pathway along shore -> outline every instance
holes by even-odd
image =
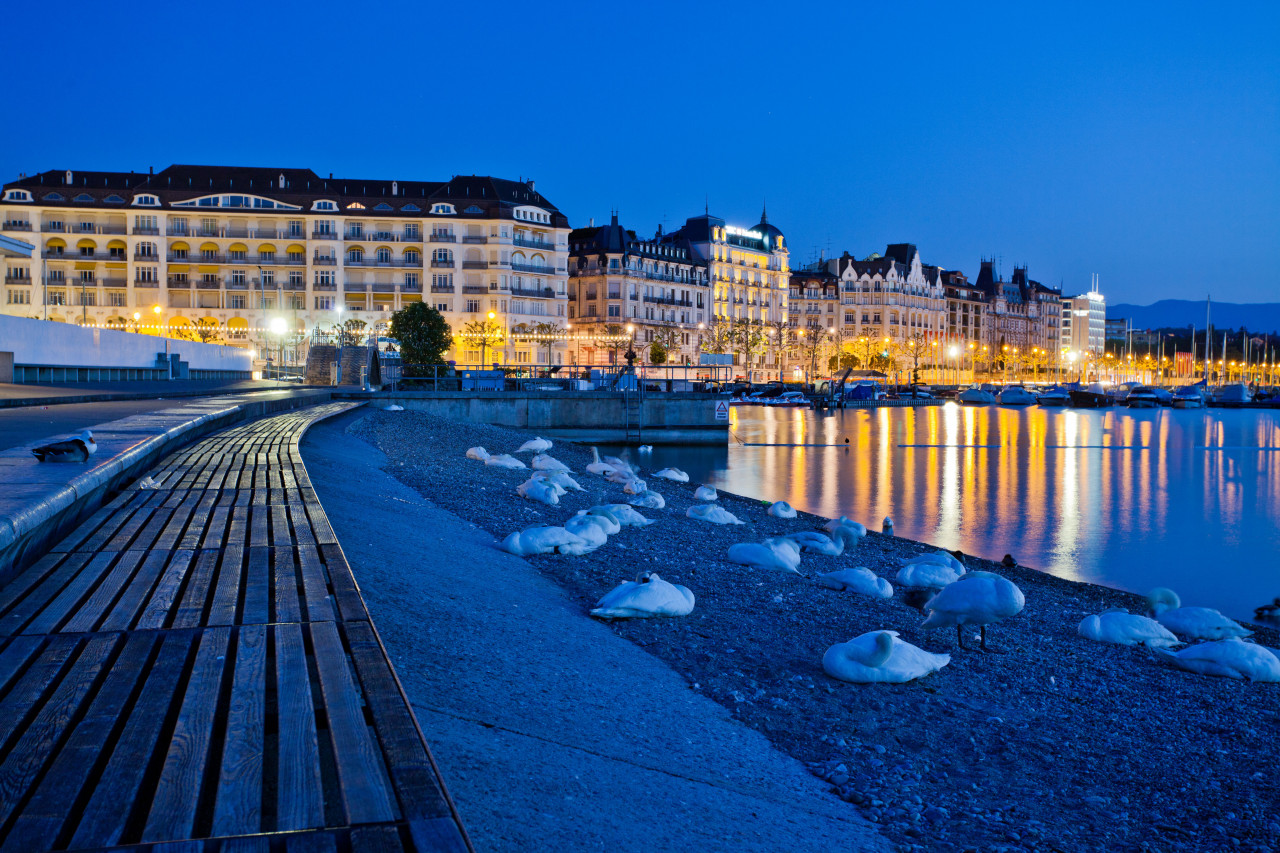
[[[1141,613],[1143,601],[1127,593],[970,558],[968,564],[1014,579],[1027,596],[1024,612],[987,632],[993,653],[956,649],[953,630],[921,631],[922,616],[899,599],[877,600],[817,587],[812,578],[841,567],[864,566],[892,581],[902,559],[931,549],[920,543],[871,533],[853,553],[831,558],[805,553],[800,576],[746,568],[724,559],[729,544],[818,527],[826,520],[804,514],[792,521],[771,518],[760,501],[721,494],[720,503],[747,524],[723,527],[685,518],[695,487],[647,477],[650,487],[666,497],[666,509],[641,511],[658,523],[611,537],[605,547],[584,557],[538,556],[527,561],[562,588],[573,619],[590,622],[587,611],[606,591],[645,568],[692,589],[698,599],[693,615],[681,619],[620,621],[602,628],[628,640],[685,678],[682,694],[672,695],[668,729],[608,732],[613,741],[667,739],[674,754],[699,747],[684,731],[683,709],[691,693],[710,699],[824,780],[814,791],[814,815],[829,815],[828,803],[871,821],[895,850],[1273,850],[1280,841],[1280,687],[1192,675],[1162,665],[1150,651],[1091,642],[1075,633],[1082,617],[1116,605]],[[367,528],[370,548],[392,536],[412,537],[396,546],[446,554],[451,569],[464,576],[468,559],[489,562],[485,535],[442,543],[430,514],[440,510],[462,517],[497,539],[535,523],[560,524],[580,508],[627,500],[620,487],[583,472],[590,449],[558,442],[550,454],[569,465],[587,492],[569,492],[556,508],[525,500],[514,489],[530,473],[486,467],[463,456],[471,445],[512,454],[530,434],[406,412],[367,411],[350,417],[340,453],[357,452],[363,439],[386,455],[386,470],[430,505],[403,505],[406,534]],[[952,653],[952,663],[937,674],[905,685],[851,685],[828,678],[820,666],[827,647],[873,629],[898,629],[904,639],[931,651]],[[380,607],[414,608],[417,595],[475,595],[470,583],[451,590],[437,573],[423,579],[425,591],[403,576],[386,592],[351,559],[379,625],[388,624]],[[549,796],[546,780],[507,778],[490,781],[518,801],[533,791]],[[400,654],[393,634],[386,641],[408,686],[419,662]],[[545,822],[554,824],[567,792],[556,789],[545,801]],[[539,635],[542,620],[565,614],[525,612],[530,637]],[[490,694],[493,701],[519,703],[527,700],[516,691]],[[447,638],[448,626],[426,621],[418,630]],[[631,849],[665,849],[674,845],[640,838]],[[1255,640],[1275,648],[1277,633],[1260,628]],[[728,839],[714,849],[756,849],[745,836],[740,847]],[[456,791],[464,821],[476,836],[462,794]],[[453,665],[472,669],[486,662],[464,658]],[[496,643],[490,653],[503,657],[513,649]],[[503,756],[495,755],[491,772],[502,774]],[[605,780],[581,779],[586,792]],[[652,816],[659,824],[669,812],[659,807]],[[355,539],[341,531],[349,556]],[[456,774],[441,760],[452,787]]]

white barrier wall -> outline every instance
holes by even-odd
[[[166,338],[149,335],[96,328],[86,328],[64,323],[0,315],[0,352],[12,352],[14,365],[45,365],[75,367],[149,368],[155,367],[157,353],[165,353]],[[229,346],[168,339],[169,353],[178,355],[194,370],[252,371],[252,360],[248,350]]]

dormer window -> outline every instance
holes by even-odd
[[[60,202],[65,200],[63,196],[60,193],[54,192],[46,195],[43,199],[47,201]]]
[[[451,204],[443,203],[432,204],[431,213],[443,215],[451,215],[455,214],[455,209]]]
[[[117,194],[113,194],[106,197],[105,202],[115,204],[124,204],[126,200]]]
[[[76,196],[73,201],[80,203],[91,203],[94,201],[93,197],[85,193],[83,193]]]
[[[472,205],[465,209],[464,213],[471,215],[480,215],[484,213],[483,209],[476,205]]]
[[[29,192],[25,190],[17,190],[15,189],[6,191],[4,198],[5,201],[24,202],[31,202],[31,196]]]
[[[362,210],[366,209],[364,205],[358,202],[353,202],[347,205],[347,209],[352,210]]]
[[[401,207],[402,211],[416,212],[421,210],[421,208],[415,204],[411,203]]]
[[[383,211],[388,211],[393,209],[390,205],[384,202],[385,203],[380,203],[373,208],[374,210]]]
[[[151,195],[143,195],[134,196],[133,204],[137,206],[159,206],[160,204],[158,197]]]
[[[338,207],[335,201],[322,200],[314,203],[313,206],[313,210],[322,211],[336,211]]]

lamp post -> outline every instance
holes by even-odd
[[[133,318],[135,325],[134,333],[138,333],[140,330],[140,320],[142,316],[140,312],[135,311],[133,314]]]
[[[287,327],[287,323],[283,317],[276,317],[271,320],[270,327],[270,331],[276,336],[277,342],[277,357],[275,370],[277,382],[279,382],[281,373],[280,369],[283,358],[283,337]]]

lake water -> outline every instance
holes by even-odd
[[[826,413],[795,409],[733,408],[728,447],[656,447],[645,469],[673,465],[687,471],[693,480],[764,500],[786,500],[797,508],[828,517],[845,514],[878,531],[885,515],[893,518],[898,535],[997,560],[1010,553],[1021,563],[1061,576],[1143,593],[1159,584],[1173,588],[1186,604],[1215,607],[1237,618],[1249,618],[1254,608],[1280,595],[1280,411],[970,407],[949,403],[936,407],[848,410]]]

